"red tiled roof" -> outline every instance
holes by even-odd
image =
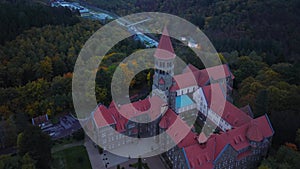
[[[202,142],[195,142],[192,136],[186,136],[182,142],[190,142],[187,144],[179,144],[178,147],[181,148],[183,147],[187,157],[189,164],[191,168],[200,169],[212,168],[213,167],[212,163],[224,149],[228,145],[232,146],[236,151],[246,148],[250,146],[248,132],[251,132],[252,128],[254,123],[257,129],[254,133],[254,138],[256,138],[257,131],[260,131],[261,135],[259,134],[260,139],[258,140],[260,141],[264,138],[272,136],[274,132],[270,124],[267,115],[255,119],[251,119],[245,122],[240,126],[226,132],[222,132],[221,134],[213,134],[209,137],[205,143],[201,141],[204,137],[201,133],[197,138]],[[239,155],[237,159],[241,159],[251,154],[251,152],[246,152]],[[252,138],[252,132],[250,135]],[[239,113],[246,114],[241,112]]]
[[[261,132],[256,123],[251,123],[247,131],[246,135],[249,140],[259,142],[263,140],[264,138],[263,134]]]
[[[157,50],[155,52],[154,56],[160,59],[168,60],[169,59],[174,59],[176,55],[175,55],[169,35],[169,34],[166,27],[165,27],[162,34]]]
[[[200,144],[205,143],[208,139],[206,135],[205,135],[202,131],[198,137],[198,139],[197,139]]]
[[[224,111],[222,115],[222,118],[226,121],[231,125],[235,127],[238,127],[246,123],[251,121],[252,119],[252,118],[230,103],[231,102],[226,101],[225,107]]]
[[[188,145],[193,145],[198,143],[197,140],[197,135],[190,130],[188,134],[179,142],[177,146],[180,148],[190,146]]]
[[[112,115],[105,106],[101,105],[96,109],[96,110],[93,115],[94,115],[94,119],[96,124],[98,128],[101,127],[103,127],[109,125],[114,124],[116,123],[112,116]]]
[[[202,90],[204,94],[206,101],[209,107],[211,105],[212,101],[212,97],[214,94],[215,101],[214,99],[214,103],[216,101],[223,101],[225,100],[224,95],[222,92],[222,91],[218,83],[214,83],[216,84],[212,84],[207,86],[202,87]],[[213,92],[215,93],[212,93]]]
[[[222,133],[219,135],[215,134],[211,135],[209,139],[207,140],[210,141],[211,139],[215,141],[215,145],[214,156],[215,160],[218,156],[226,146],[227,145],[231,143],[228,141],[228,137],[224,134],[226,133]]]
[[[204,93],[210,107],[217,113],[226,121],[234,127],[234,128],[226,132],[219,134],[213,134],[206,140],[203,134],[200,134],[196,140],[195,138],[195,134],[189,131],[188,135],[183,138],[180,142],[177,141],[179,137],[175,134],[182,133],[182,128],[186,128],[186,124],[181,120],[179,122],[184,124],[174,124],[176,114],[174,112],[170,112],[166,114],[167,116],[162,118],[160,125],[163,128],[167,128],[170,124],[166,123],[166,118],[171,119],[174,129],[167,132],[175,142],[178,142],[177,146],[184,149],[190,166],[195,169],[210,168],[214,167],[212,163],[224,149],[228,144],[232,147],[237,151],[246,148],[250,145],[249,138],[254,140],[260,141],[264,138],[272,136],[274,132],[268,120],[267,116],[263,116],[256,119],[253,119],[245,113],[226,100],[220,85],[218,83],[203,87],[202,88]],[[246,152],[239,155],[238,158],[240,159],[251,154],[251,152]],[[224,110],[219,108],[223,101]],[[212,91],[215,97],[212,100]],[[256,126],[253,130],[253,123]]]
[[[143,112],[149,110],[149,109],[151,106],[150,100],[151,99],[147,98],[146,99],[135,102],[132,103],[133,107],[137,110]]]
[[[185,88],[193,86],[197,86],[197,80],[193,73],[189,72],[185,73],[177,75],[176,75],[173,77],[176,84],[174,87],[175,90],[175,86],[177,89],[176,90]]]
[[[274,131],[270,123],[269,119],[267,115],[265,115],[260,117],[259,117],[255,119],[253,119],[253,122],[257,127],[263,136],[263,137],[267,138],[272,136],[274,133]]]
[[[253,113],[251,108],[249,104],[245,106],[240,108],[240,110],[244,112],[248,115],[253,118]]]
[[[263,138],[265,138],[269,137],[273,135],[272,127],[270,126],[266,116],[262,116],[256,119],[252,119],[252,121],[244,124],[243,126],[233,129],[227,132],[223,133],[219,135],[214,135],[217,139],[216,154],[219,154],[222,150],[226,144],[230,144],[236,151],[238,151],[247,147],[251,144],[249,144],[248,133],[250,128],[252,127],[253,123],[255,123],[257,127],[257,129],[261,132],[261,136],[259,133],[260,140],[258,141],[262,141]]]
[[[190,167],[194,169],[209,169],[213,168],[214,154],[214,148],[216,143],[214,139],[210,139],[207,143],[202,145],[196,144],[191,145],[186,147],[184,147],[184,150],[188,159]]]
[[[231,130],[223,134],[223,136],[225,135],[228,137],[226,138],[229,144],[237,151],[238,151],[249,146],[250,145],[249,142],[246,137],[247,127],[248,129],[248,124],[245,124],[244,126]]]
[[[257,127],[262,134],[263,138],[272,136],[274,132],[271,127],[268,120],[267,116],[263,116],[256,119],[254,119],[250,122],[246,123],[242,126],[220,134],[214,134],[209,137],[207,141],[203,144],[195,144],[185,147],[184,148],[190,165],[194,165],[194,168],[206,168],[205,166],[210,164],[210,161],[200,160],[201,159],[205,159],[205,154],[209,156],[212,155],[212,161],[216,159],[226,146],[229,145],[233,147],[237,151],[246,148],[250,145],[249,141],[247,137],[247,130],[255,123]],[[244,153],[239,154],[238,159],[244,158],[252,153],[247,151]],[[202,166],[197,163],[199,160],[202,161]]]
[[[49,121],[46,113],[45,115],[43,115],[33,118],[34,125],[39,125],[43,123],[45,123]]]
[[[161,112],[161,106],[165,104],[165,103],[161,98],[157,96],[152,96],[154,97],[147,98],[144,100],[139,101],[135,102],[129,104],[121,105],[118,107],[116,107],[117,111],[123,116],[128,119],[144,114],[145,114],[149,115],[152,120],[154,120],[159,117],[159,116]]]
[[[209,67],[205,69],[200,70],[191,64],[188,64],[186,68],[183,71],[183,73],[192,72],[196,73],[195,74],[199,73],[203,76],[208,77],[208,73],[214,80],[216,80],[227,77],[231,76],[233,80],[234,78],[234,77],[229,68],[227,64],[217,65],[218,66]],[[204,77],[199,77],[199,80],[202,80],[200,79]]]
[[[111,108],[115,107],[115,103],[116,102],[112,101],[109,106],[109,108]]]
[[[177,116],[173,110],[172,109],[168,109],[167,111],[161,119],[160,123],[159,124],[160,127],[164,129],[165,129],[172,125],[176,119],[177,117]]]
[[[143,114],[147,114],[152,119],[150,120],[154,120],[159,117],[159,116],[161,112],[161,107],[165,104],[163,100],[162,100],[157,96],[153,96],[153,97],[142,100],[128,104],[116,106],[114,102],[111,103],[108,109],[104,106],[102,105],[98,107],[94,114],[94,118],[97,126],[102,127],[107,125],[114,124],[116,125],[116,129],[118,132],[122,132],[126,130],[126,125],[129,119]]]
[[[224,65],[221,65],[210,67],[202,70],[206,70],[209,74],[210,77],[214,80],[223,79],[221,78],[230,77],[233,79],[234,79],[234,77],[230,70],[229,69],[228,65],[226,64],[222,64]]]
[[[170,108],[162,119],[160,123],[160,127],[167,128],[171,125],[174,127],[167,131],[168,135],[173,139],[179,148],[183,148],[187,158],[189,164],[191,168],[198,169],[208,169],[213,168],[213,162],[228,145],[237,151],[246,148],[250,146],[249,139],[249,131],[252,138],[251,128],[255,123],[256,129],[254,133],[254,138],[256,138],[256,131],[260,131],[261,134],[264,138],[272,136],[274,132],[266,115],[255,119],[250,119],[249,121],[245,121],[240,126],[226,132],[223,132],[219,134],[213,134],[204,142],[205,137],[202,132],[197,138],[195,134],[189,130],[182,131],[189,128],[182,120],[178,120],[177,116]],[[238,159],[241,159],[249,155],[251,155],[251,151],[247,151],[244,153],[239,154]],[[178,142],[179,138],[187,132],[188,133],[182,140]],[[245,116],[247,116],[244,112],[238,111]],[[169,122],[166,121],[169,120]]]
[[[252,118],[248,115],[226,100],[225,96],[219,84],[215,83],[216,84],[210,84],[212,85],[202,87],[203,92],[205,96],[207,103],[210,109],[212,110],[220,116],[227,122],[231,125],[235,127],[241,126],[242,125],[250,121]]]
[[[111,106],[113,107],[109,108],[109,111],[112,115],[116,121],[116,131],[120,132],[120,133],[126,130],[126,125],[128,121],[129,120],[124,117],[118,112],[116,107],[115,106]]]
[[[166,133],[170,136],[177,146],[181,148],[182,147],[197,143],[197,139],[196,134],[191,131],[191,127],[190,127],[178,116],[176,114],[172,109],[168,109],[167,111],[162,118],[159,124],[160,127],[166,129]]]
[[[195,71],[193,73],[197,80],[198,86],[205,86],[209,81],[209,76],[206,70],[204,68],[203,70]]]
[[[179,89],[179,87],[173,78],[173,84],[170,89],[171,92],[174,92]]]
[[[181,89],[192,86],[197,85],[201,87],[206,86],[209,81],[211,76],[211,79],[218,80],[223,78],[230,77],[233,79],[234,77],[226,64],[222,64],[224,65],[213,66],[215,67],[210,67],[206,69],[199,70],[195,67],[191,65],[188,65],[185,69],[182,74],[176,75],[173,77],[175,82],[176,82],[175,86],[172,86],[171,91],[177,91],[175,90]]]
[[[227,77],[231,77],[231,79],[234,79],[234,77],[230,70],[229,69],[228,65],[224,64],[222,65],[220,65],[196,71],[193,71],[194,74],[197,79],[198,85],[201,86],[205,86],[208,81],[209,83],[210,78],[214,80],[217,80],[222,79]]]
[[[183,73],[191,72],[198,71],[200,70],[194,66],[195,65],[189,64],[187,66],[183,71]]]
[[[161,79],[160,77],[159,84],[165,84],[165,82],[162,77]]]
[[[185,141],[192,141],[189,139],[185,140],[184,138],[191,132],[191,128],[178,117],[176,119],[171,126],[170,125],[166,131],[167,134],[171,137],[175,144],[179,146],[184,144]]]

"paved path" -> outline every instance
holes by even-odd
[[[106,151],[104,151],[104,154],[100,155],[96,146],[95,148],[93,141],[87,136],[86,135],[84,146],[85,146],[93,169],[106,169],[105,164],[106,163],[108,168],[111,169],[116,169],[118,164],[126,169],[134,169],[129,167],[129,164],[137,163],[137,159],[129,159],[125,157],[121,157],[113,154]],[[159,155],[147,158],[143,158],[143,162],[147,163],[150,169],[166,169],[162,161],[161,160]],[[127,145],[125,149],[126,150],[128,151],[131,147]],[[108,162],[110,163],[108,165],[107,161]]]
[[[107,168],[115,167],[115,169],[117,165],[120,164],[127,162],[129,160],[128,157],[122,157],[111,153],[107,151],[103,151],[105,152],[100,156],[102,157],[101,160],[105,166],[106,163]]]
[[[78,141],[80,142],[76,142],[72,143],[59,146],[55,146],[51,149],[51,153],[53,153],[66,149],[77,146],[83,145],[84,142],[82,141]]]
[[[143,163],[147,163],[150,169],[166,169],[164,165],[159,156],[160,155],[156,156],[155,156],[147,158],[143,158]],[[130,160],[124,163],[120,164],[121,169],[123,166],[126,169],[135,169],[130,167],[129,168],[129,164],[133,164],[137,162],[139,160],[137,159],[130,159]],[[108,168],[110,169],[116,169],[116,166],[112,167]]]
[[[86,148],[89,158],[92,168],[93,169],[106,169],[102,161],[102,158],[99,152],[97,147],[94,146],[94,144],[88,136],[85,137],[85,141],[84,145]]]

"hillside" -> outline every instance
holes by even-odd
[[[300,50],[298,46],[300,45],[300,35],[297,29],[300,25],[299,10],[300,6],[300,2],[296,0],[287,1],[275,0],[268,0],[264,1],[254,0],[191,0],[187,1],[183,0],[121,0],[87,0],[85,1],[104,9],[115,12],[121,16],[137,12],[145,12],[150,11],[170,13],[184,18],[199,26],[207,35],[213,43],[219,52],[230,52],[236,50],[242,55],[247,55],[254,51],[260,54],[264,54],[264,60],[269,64],[275,63],[281,61],[288,61],[290,62],[299,61],[299,56]]]

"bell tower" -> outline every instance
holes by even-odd
[[[165,27],[161,36],[158,47],[155,52],[154,56],[155,64],[155,71],[153,79],[152,94],[152,95],[156,95],[162,98],[164,101],[169,102],[169,90],[172,85],[172,78],[174,74],[174,60],[176,56],[174,52],[170,38],[166,27]]]

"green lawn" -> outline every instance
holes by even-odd
[[[53,168],[56,169],[91,169],[91,166],[88,155],[84,146],[78,146],[70,148],[60,151],[56,152],[52,154],[53,160]]]

